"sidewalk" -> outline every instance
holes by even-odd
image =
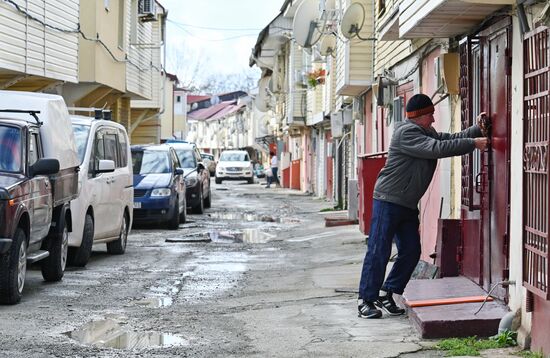
[[[237,298],[226,300],[222,304],[233,308],[240,307],[233,317],[245,323],[245,332],[257,352],[252,356],[263,357],[442,357],[444,352],[423,349],[437,344],[437,340],[422,339],[406,316],[390,317],[385,314],[382,319],[367,320],[357,317],[357,289],[363,258],[366,248],[364,235],[359,231],[358,225],[343,226],[326,228],[323,214],[318,211],[329,204],[321,200],[306,196],[298,191],[286,189],[265,189],[272,201],[275,197],[301,196],[295,204],[302,214],[303,223],[288,229],[276,244],[277,250],[263,253],[258,257],[258,264],[251,268],[248,276],[247,289]],[[505,350],[488,356],[507,357],[512,350]]]

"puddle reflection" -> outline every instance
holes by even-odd
[[[160,347],[186,345],[188,342],[181,337],[173,335],[154,332],[130,332],[123,329],[119,322],[108,319],[91,322],[76,330],[64,333],[67,336],[83,344],[104,347],[122,349],[138,349],[152,347]]]

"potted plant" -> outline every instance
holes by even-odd
[[[319,84],[324,84],[325,82],[326,74],[326,70],[322,68],[319,68],[312,71],[307,74],[307,79],[308,85],[309,85],[313,88],[314,88]]]

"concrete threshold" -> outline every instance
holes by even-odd
[[[396,298],[407,310],[410,321],[423,338],[431,339],[436,338],[467,337],[471,336],[488,337],[497,334],[500,320],[508,311],[508,307],[503,303],[496,300],[486,302],[480,312],[475,314],[483,303],[479,302],[438,305],[423,307],[411,307],[406,302],[411,301],[457,298],[473,296],[484,296],[488,294],[479,286],[465,277],[460,276],[437,279],[411,280],[408,285],[402,297],[396,296]]]

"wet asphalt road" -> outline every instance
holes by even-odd
[[[104,245],[94,246],[93,257],[85,269],[68,267],[62,282],[50,284],[43,282],[38,267],[32,267],[28,273],[22,302],[17,305],[0,307],[0,357],[86,357],[90,356],[121,357],[137,356],[141,357],[220,356],[264,355],[244,327],[246,323],[238,314],[251,311],[260,306],[277,306],[263,298],[276,283],[262,280],[262,272],[290,264],[284,239],[293,231],[307,226],[311,215],[316,215],[321,207],[329,207],[328,203],[299,194],[291,194],[283,189],[266,189],[261,185],[232,182],[215,185],[212,179],[213,189],[212,208],[202,215],[188,215],[188,223],[181,225],[178,231],[165,230],[161,227],[133,228],[125,256],[109,256]],[[228,300],[239,301],[228,306]]]

